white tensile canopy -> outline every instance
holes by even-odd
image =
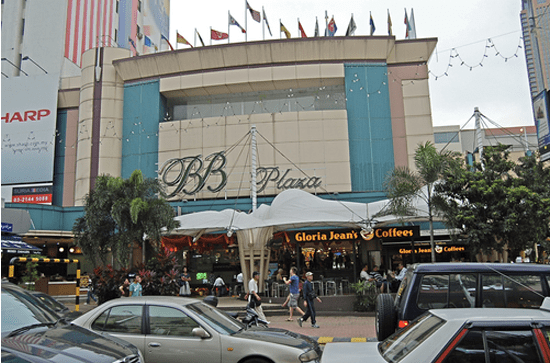
[[[384,200],[370,203],[345,202],[336,200],[327,200],[298,189],[289,189],[276,196],[270,206],[263,204],[250,214],[230,209],[219,211],[207,211],[178,216],[174,218],[180,222],[180,227],[173,231],[172,234],[186,235],[198,237],[204,234],[227,231],[229,236],[235,231],[238,240],[240,260],[245,281],[253,274],[255,263],[259,261],[260,280],[262,284],[267,272],[270,250],[265,247],[275,232],[291,229],[310,227],[327,227],[364,228],[369,226],[391,224],[404,219],[408,221],[428,218],[427,205],[419,197],[415,202],[415,215],[406,218],[389,215],[372,219],[388,205],[388,200]]]

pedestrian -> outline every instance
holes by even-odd
[[[128,278],[125,278],[125,279],[122,285],[118,287],[121,293],[121,297],[129,297],[129,289],[130,283]]]
[[[188,270],[187,266],[184,266],[183,269],[182,273],[180,277],[180,287],[179,296],[191,296],[190,285],[191,277],[188,271]]]
[[[222,296],[224,292],[223,290],[225,287],[225,283],[223,279],[219,274],[214,282],[213,286],[215,293],[216,296]]]
[[[85,305],[91,304],[90,303],[90,299],[97,303],[97,299],[94,294],[94,285],[92,280],[91,277],[85,273],[85,275],[87,275],[88,279],[88,286],[87,299]]]
[[[290,316],[285,320],[289,321],[293,321],[293,313],[295,308],[301,315],[305,315],[304,314],[303,310],[298,306],[298,302],[300,293],[299,285],[300,281],[297,273],[297,269],[294,265],[290,270],[290,279],[284,278],[284,282],[289,286],[289,299],[288,303]]]
[[[140,276],[138,275],[137,274],[134,281],[129,287],[129,294],[131,297],[135,297],[142,296],[142,287],[141,282],[142,280]]]
[[[258,282],[260,277],[260,273],[254,270],[252,279],[250,279],[248,286],[249,291],[248,296],[248,306],[254,309],[258,315],[261,320],[267,321],[265,315],[261,306],[261,298],[258,294],[259,289],[258,288]]]
[[[235,294],[239,296],[240,296],[243,290],[244,283],[243,274],[242,272],[239,272],[239,274],[237,274],[236,279]]]
[[[301,328],[303,323],[308,320],[307,319],[311,317],[311,328],[320,328],[316,323],[316,312],[314,303],[316,299],[320,304],[322,301],[316,294],[313,288],[312,280],[313,280],[313,272],[306,272],[306,280],[303,286],[303,291],[304,305],[307,309],[305,315],[298,319],[298,323]]]
[[[379,273],[380,267],[377,265],[375,265],[371,274],[371,279],[368,281],[373,281],[375,282],[377,287],[380,288],[381,293],[383,293],[388,290],[389,285],[386,279]]]

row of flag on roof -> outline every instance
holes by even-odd
[[[227,32],[216,30],[210,28],[210,44],[212,44],[212,40],[216,41],[230,38],[230,31],[232,26],[237,27],[246,37],[248,16],[245,17],[245,25],[244,27],[228,12],[228,27]],[[260,12],[252,8],[246,0],[246,8],[253,20],[263,25],[264,38],[265,40],[265,27],[271,36],[273,36],[271,28],[264,9]],[[405,39],[416,39],[416,32],[413,9],[411,9],[409,17],[405,8],[404,22],[406,27]],[[324,36],[330,37],[335,35],[338,29],[333,15],[330,20],[325,10],[325,27]],[[353,36],[357,28],[356,23],[352,14],[344,36]],[[292,34],[284,24],[279,19],[279,33],[280,37],[292,38]],[[194,46],[176,30],[176,40],[177,44],[183,44],[192,47]],[[387,17],[387,31],[388,35],[393,36],[391,15],[388,8]],[[197,45],[197,39],[201,46],[205,46],[205,42],[195,27],[194,36],[194,44]],[[307,38],[308,36],[299,19],[298,20],[298,36],[302,38]],[[376,26],[371,13],[369,19],[370,33],[371,37],[376,32]],[[319,23],[316,17],[315,27],[312,36],[317,37],[321,36],[319,29]],[[174,50],[167,37],[161,35],[161,39],[167,42],[171,50]]]

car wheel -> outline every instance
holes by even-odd
[[[389,294],[381,294],[377,296],[376,305],[376,332],[378,340],[381,341],[385,339],[392,334],[395,330],[395,321],[394,302],[392,296]]]

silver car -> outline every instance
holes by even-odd
[[[322,352],[317,342],[309,337],[281,329],[254,327],[246,329],[245,325],[216,308],[195,299],[164,296],[146,296],[110,300],[71,322],[99,333],[112,335],[136,345],[144,355],[146,362],[165,363],[185,362],[194,363],[214,362],[227,363],[318,362]]]
[[[431,310],[418,318],[405,328],[398,331],[382,342],[352,343],[327,343],[320,363],[360,362],[377,363],[396,362],[411,363],[426,362],[449,363],[478,362],[550,362],[550,298],[546,298],[540,309],[479,308],[465,309],[447,309]]]

